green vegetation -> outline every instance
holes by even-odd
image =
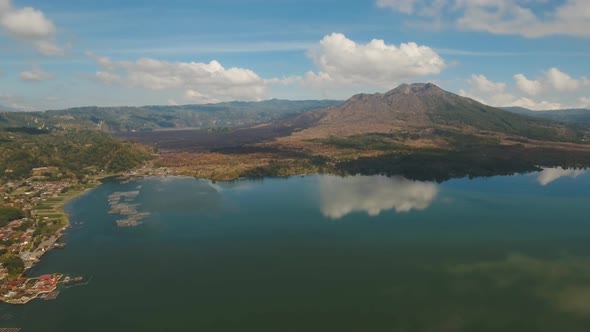
[[[0,206],[0,228],[5,226],[10,222],[25,217],[25,216],[24,212],[20,209],[17,208]]]
[[[273,160],[267,165],[250,169],[240,173],[238,177],[249,178],[280,177],[285,177],[293,175],[300,175],[318,173],[323,173],[328,171],[327,159],[317,156],[312,156],[308,157],[302,157],[295,159]]]
[[[93,168],[110,172],[117,172],[124,171],[137,166],[150,157],[150,150],[136,143],[126,142],[116,139],[107,134],[95,131],[66,130],[61,132],[54,132],[50,134],[30,134],[0,131],[0,179],[21,179],[31,176],[33,168],[50,166],[58,168],[63,176],[74,176],[81,178]],[[57,174],[51,174],[52,178],[57,178]]]
[[[41,237],[47,237],[56,234],[60,228],[64,226],[61,222],[60,220],[56,220],[49,222],[37,223],[36,227],[35,228],[34,236],[37,237],[40,235],[39,239],[43,238]]]
[[[386,134],[369,134],[357,135],[341,138],[331,138],[313,141],[343,149],[351,149],[356,155],[335,163],[331,173],[373,175],[380,174],[389,176],[400,175],[416,180],[443,181],[453,178],[505,175],[539,170],[539,166],[551,167],[556,166],[579,168],[590,165],[590,157],[589,153],[546,148],[526,148],[521,144],[501,145],[499,138],[493,135],[476,135],[449,129],[426,129],[409,132]],[[436,148],[404,146],[404,140],[429,139],[444,139],[446,146]],[[380,151],[381,155],[370,157],[357,157],[361,151]]]
[[[118,133],[132,131],[148,131],[160,129],[181,128],[193,128],[222,130],[226,128],[272,121],[299,114],[305,111],[333,106],[341,102],[332,100],[325,100],[291,101],[274,99],[260,102],[228,102],[215,104],[197,105],[164,106],[122,107],[85,107],[42,112],[14,113],[6,113],[0,114],[0,127],[9,128],[13,131],[25,132],[31,134],[37,131],[50,130],[76,129],[99,130],[107,132]]]
[[[423,135],[419,138],[432,138],[437,137],[442,139],[447,142],[450,149],[457,150],[475,148],[480,148],[488,146],[495,146],[500,144],[501,140],[493,133],[482,133],[478,135],[466,133],[457,130],[443,129],[435,129],[425,135]]]
[[[461,132],[457,130],[443,129],[426,129],[413,132],[402,132],[387,134],[378,133],[362,134],[345,137],[332,137],[325,139],[315,139],[310,141],[327,145],[342,149],[350,149],[364,151],[368,150],[387,151],[395,151],[399,152],[406,151],[413,151],[403,142],[421,139],[432,139],[439,138],[447,142],[450,149],[460,149],[485,146],[491,146],[500,144],[500,139],[494,136],[475,135]]]
[[[22,133],[32,135],[50,134],[50,131],[46,129],[41,129],[30,127],[26,127],[22,126],[24,127],[10,127],[6,128],[7,133],[8,132],[17,133]]]
[[[11,254],[6,254],[1,258],[3,266],[3,267],[7,269],[10,276],[16,276],[21,275],[24,271],[24,264],[23,260],[19,257]]]
[[[390,176],[401,175],[411,179],[420,180],[437,181],[441,182],[452,178],[506,175],[536,171],[543,167],[586,168],[590,163],[590,156],[587,152],[566,151],[548,148],[527,148],[521,145],[515,145],[509,146],[502,145],[498,146],[475,146],[467,148],[454,150],[434,149],[420,149],[399,153],[388,153],[375,157],[362,157],[337,163],[335,169],[343,174],[355,174],[372,175],[381,174]]]
[[[460,127],[469,126],[486,131],[491,131],[527,137],[532,139],[552,141],[581,141],[584,137],[584,133],[577,131],[573,128],[568,128],[547,120],[524,116],[474,102],[469,103],[450,100],[446,102],[440,102],[433,104],[428,113],[429,117],[435,124]]]
[[[403,148],[403,145],[399,144],[394,140],[395,136],[390,134],[382,134],[373,133],[369,134],[364,134],[345,137],[332,137],[325,139],[316,139],[311,141],[323,144],[333,146],[337,148],[347,149],[368,150],[376,150],[385,151],[398,150]]]
[[[33,221],[32,220],[28,220],[21,223],[23,224],[19,225],[21,226],[13,227],[13,230],[18,231],[25,232],[29,227],[33,225]]]

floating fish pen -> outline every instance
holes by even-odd
[[[66,244],[67,243],[54,243],[53,246],[53,248],[61,249],[65,248]]]
[[[137,197],[139,195],[140,191],[136,191],[120,192],[116,192],[108,196],[108,199],[110,203],[116,203],[120,201],[122,199],[133,199]]]
[[[118,227],[134,227],[140,225],[141,223],[139,220],[125,219],[121,220],[117,220],[116,222]]]
[[[42,295],[39,297],[44,300],[55,300],[58,296],[60,293],[61,292],[56,290]]]
[[[129,215],[137,213],[137,210],[138,204],[137,204],[116,203],[118,204],[112,204],[110,209],[108,213],[111,214],[118,214]]]
[[[144,212],[140,213],[137,213],[133,215],[130,215],[127,219],[117,220],[116,222],[119,227],[132,227],[137,226],[141,224],[143,219],[144,219],[150,215],[150,213]]]
[[[120,192],[116,192],[110,195],[108,199],[110,206],[109,214],[118,214],[128,217],[116,221],[117,226],[122,227],[133,227],[139,225],[143,219],[150,215],[146,212],[139,212],[138,210],[139,204],[131,204],[140,193],[137,189],[137,191]]]
[[[66,277],[63,282],[64,287],[63,288],[65,289],[78,286],[84,286],[89,284],[92,279],[92,276],[88,277],[88,278],[80,276],[75,276],[77,277]]]

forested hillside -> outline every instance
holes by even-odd
[[[220,129],[267,122],[299,114],[311,110],[332,106],[340,103],[340,101],[328,100],[318,100],[294,101],[273,99],[259,102],[228,102],[213,104],[169,106],[115,107],[84,107],[61,110],[53,110],[42,112],[23,112],[19,113],[9,112],[0,113],[0,127],[8,128],[21,126],[43,129],[69,128],[95,130],[115,133],[164,129],[196,128],[201,129]]]
[[[21,179],[31,176],[33,168],[46,167],[55,167],[59,169],[59,174],[51,174],[51,176],[75,176],[80,177],[91,171],[102,170],[115,172],[127,170],[140,164],[151,156],[151,151],[147,148],[136,143],[122,141],[98,131],[76,130],[57,131],[51,133],[25,128],[24,129],[8,131],[0,130],[0,179]]]

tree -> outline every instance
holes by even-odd
[[[20,257],[12,255],[10,255],[10,256],[6,258],[3,264],[3,266],[7,269],[9,274],[12,275],[19,275],[23,273],[24,271],[24,263]]]
[[[20,219],[25,217],[25,216],[24,212],[20,209],[11,207],[6,207],[0,206],[0,227],[4,227],[5,226],[10,222],[14,220]]]

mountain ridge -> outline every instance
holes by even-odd
[[[561,123],[510,113],[446,91],[431,83],[403,84],[385,93],[357,94],[343,102],[333,101],[316,109],[322,102],[301,103],[276,100],[259,103],[232,103],[200,106],[198,110],[186,109],[182,112],[195,122],[208,118],[211,122],[198,124],[202,130],[181,127],[187,123],[176,123],[178,114],[157,106],[135,109],[134,113],[126,109],[112,109],[106,114],[97,108],[49,112],[56,125],[51,128],[39,114],[20,113],[15,119],[10,113],[0,113],[0,133],[5,134],[0,142],[10,150],[25,140],[33,140],[43,146],[52,146],[51,140],[70,141],[82,132],[76,125],[90,125],[95,132],[106,130],[96,124],[107,123],[110,134],[152,146],[157,153],[154,167],[164,167],[173,174],[229,180],[241,177],[272,176],[319,173],[348,174],[405,174],[417,179],[436,178],[491,175],[499,171],[507,173],[535,170],[541,165],[560,165],[566,167],[580,167],[590,165],[588,132]],[[43,164],[56,164],[48,158]],[[35,159],[15,157],[10,160]],[[22,117],[28,116],[23,127]],[[51,157],[51,149],[46,149]]]
[[[356,94],[339,105],[324,109],[304,113],[291,122],[295,125],[304,122],[309,123],[294,135],[303,139],[324,138],[331,136],[346,136],[370,133],[387,133],[411,130],[421,130],[428,127],[450,128],[470,133],[486,131],[499,133],[505,135],[513,135],[542,140],[567,141],[575,140],[579,133],[565,125],[550,121],[517,114],[483,104],[479,102],[444,90],[432,83],[415,83],[413,84],[403,84],[385,93],[365,94]],[[315,121],[302,121],[313,117]]]
[[[168,105],[101,107],[91,106],[72,108],[61,110],[49,110],[41,112],[10,112],[0,113],[0,127],[30,127],[54,129],[63,129],[67,128],[99,130],[114,133],[168,129],[178,129],[189,128],[198,129],[225,128],[257,124],[277,120],[302,113],[309,110],[323,108],[341,103],[339,100],[301,100],[297,101],[274,99],[257,102],[246,102],[238,101],[209,104]]]
[[[553,110],[532,110],[522,107],[503,107],[502,109],[518,114],[544,119],[561,122],[583,127],[590,128],[590,109],[582,108],[563,109]]]

